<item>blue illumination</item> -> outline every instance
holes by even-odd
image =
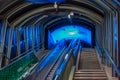
[[[87,29],[82,26],[72,25],[68,25],[70,26],[65,26],[58,29],[52,32],[51,33],[51,34],[53,38],[53,40],[55,44],[61,40],[63,39],[67,40],[70,39],[79,38],[84,41],[90,44],[91,44],[91,31]]]
[[[117,0],[113,0],[113,3],[114,1],[116,5],[120,6],[120,1]]]
[[[43,4],[45,3],[49,3],[60,2],[65,2],[65,0],[24,0],[28,2]]]
[[[0,46],[2,42],[2,28],[3,28],[2,24],[3,24],[1,20],[0,23]]]

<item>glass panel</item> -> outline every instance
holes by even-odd
[[[13,62],[9,65],[6,67],[0,70],[0,80],[18,80],[18,78],[22,77],[22,76],[26,71],[30,69],[31,66],[35,64],[38,60],[35,55],[31,52],[32,53],[29,53],[20,58]],[[22,80],[21,78],[20,80]]]

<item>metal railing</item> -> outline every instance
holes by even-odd
[[[57,67],[55,71],[56,73],[59,67],[62,63],[64,61],[64,57],[70,49],[70,47],[71,47],[74,40],[72,40],[69,45],[65,50],[63,53],[62,58],[61,58]],[[53,79],[56,74],[54,72],[53,75],[52,74],[51,79]]]
[[[76,72],[78,69],[80,58],[81,48],[82,48],[80,44],[79,45],[79,49],[77,57],[76,68]]]
[[[120,76],[120,71],[115,63],[109,53],[105,47],[104,50],[107,57],[110,61],[112,65],[116,72],[117,72],[118,76]]]
[[[62,71],[64,71],[64,69],[69,59],[71,54],[72,54],[73,49],[70,49],[68,53],[67,52],[68,56],[65,60],[64,58],[64,60],[61,65],[60,65],[54,78],[54,80],[57,80],[61,75]]]
[[[103,48],[106,56],[108,58],[112,65],[114,70],[116,71],[118,76],[120,76],[120,70],[119,69],[110,55],[107,49],[105,48]],[[99,47],[98,43],[96,41],[96,47],[97,49],[100,54],[100,56],[103,56],[102,52]]]
[[[72,53],[73,49],[72,46],[73,48],[73,44],[74,46],[77,39],[73,39],[75,40],[72,40],[68,48],[68,51],[65,56],[63,60],[61,60],[61,63],[57,69],[56,73],[54,75],[54,80],[56,80],[60,77],[62,72],[63,72],[66,65],[70,57],[73,52]]]

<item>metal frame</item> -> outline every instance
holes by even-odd
[[[9,40],[7,51],[7,57],[8,59],[7,59],[6,64],[9,64],[9,62],[8,58],[9,60],[10,58],[11,53],[10,55],[11,51],[11,47],[13,35],[14,26],[13,25],[10,29],[10,33],[9,36],[10,34],[9,38],[10,42]]]
[[[21,52],[20,49],[20,33],[18,29],[16,29],[17,35],[17,55],[19,56]]]

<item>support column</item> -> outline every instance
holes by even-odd
[[[6,54],[8,59],[6,61],[6,65],[10,64],[9,63],[11,52],[11,48],[13,35],[14,26],[10,27],[10,34],[8,35],[10,35],[8,39],[9,39],[8,47],[7,50],[7,54]]]
[[[34,38],[35,38],[34,31],[34,25],[32,25],[32,48],[34,51],[34,41],[35,43]]]
[[[25,30],[26,40],[26,51],[28,51],[28,45],[29,47],[28,38],[29,40],[28,34],[28,30],[29,32],[27,25],[26,27],[26,32]]]
[[[28,51],[28,46],[27,33],[27,28],[26,25],[24,29],[24,33],[25,45],[25,50]]]
[[[120,6],[118,9],[118,64],[119,62],[118,67],[120,71]],[[118,80],[120,80],[120,75],[119,78]]]
[[[0,48],[0,67],[1,69],[2,65],[4,53],[3,54],[4,48],[5,38],[7,25],[7,19],[4,19],[2,27],[1,36],[1,40],[2,38],[0,45],[1,43]]]
[[[44,49],[45,48],[44,43],[45,45],[45,40],[44,42],[45,38],[45,30],[42,24],[41,27],[41,36],[42,48]]]
[[[3,58],[3,53],[0,53],[0,68],[2,68],[2,64]]]
[[[17,56],[21,55],[20,54],[20,33],[18,29],[16,29],[17,37]]]

